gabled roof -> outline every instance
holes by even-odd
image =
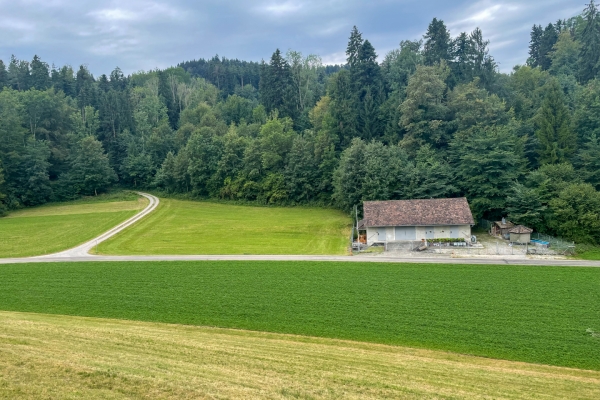
[[[515,226],[512,222],[506,220],[504,224],[502,221],[495,221],[497,222],[493,222],[500,228],[503,229],[507,229],[511,228]]]
[[[509,230],[509,233],[519,234],[523,234],[532,233],[533,231],[533,229],[526,227],[522,225],[519,225]]]
[[[422,226],[445,225],[474,225],[474,220],[466,198],[451,198],[449,199],[428,199],[412,200],[378,201],[365,201],[363,209],[364,211],[364,226],[369,227],[394,226]]]

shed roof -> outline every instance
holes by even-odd
[[[503,229],[507,229],[511,228],[515,226],[512,222],[506,220],[504,224],[502,221],[495,221],[497,222],[493,222],[500,228]]]
[[[408,200],[382,201],[368,201],[364,202],[364,226],[368,227],[387,226],[422,226],[445,225],[474,225],[474,220],[466,198],[451,198],[447,199],[430,199]]]
[[[509,233],[518,234],[523,234],[532,233],[533,231],[533,229],[526,227],[522,225],[519,225],[509,230]]]

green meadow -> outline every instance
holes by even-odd
[[[441,265],[311,262],[119,262],[21,264],[0,266],[0,310],[106,318],[229,328],[350,340],[446,351],[501,359],[596,370],[600,370],[600,268],[588,268],[463,265]]]
[[[171,255],[194,254],[271,254],[338,255],[347,253],[351,222],[347,215],[337,210],[318,208],[296,207],[263,207],[231,205],[227,204],[163,199],[155,211],[134,225],[98,246],[101,254],[126,255]]]
[[[65,250],[83,243],[107,231],[137,213],[146,206],[147,200],[133,194],[118,194],[120,195],[102,196],[95,198],[89,198],[67,203],[59,203],[24,209],[10,213],[7,217],[0,218],[0,258],[33,256],[47,254]]]

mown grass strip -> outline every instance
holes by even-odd
[[[74,315],[224,327],[344,339],[445,350],[495,358],[600,370],[600,338],[592,332],[600,332],[600,268],[382,264],[291,262],[223,262],[50,263],[0,266],[0,310]]]
[[[0,312],[0,398],[49,398],[58,399],[81,398],[175,398],[179,399],[222,398],[240,399],[257,398],[281,399],[288,398],[315,399],[407,399],[440,398],[497,399],[600,399],[600,372],[505,361],[420,349],[279,334],[165,324],[25,313]]]
[[[161,199],[161,203],[156,210],[141,221],[100,245],[99,252],[103,254],[128,255],[221,254],[302,254],[331,255],[347,254],[351,221],[347,214],[332,209],[295,207],[266,207],[244,206],[217,203]]]
[[[13,257],[22,257],[49,254],[71,248],[83,243],[105,232],[134,215],[141,210],[148,204],[148,200],[130,192],[118,192],[108,195],[99,196],[96,198],[86,198],[71,202],[59,203],[24,209],[13,212],[4,218],[0,218],[0,258]]]

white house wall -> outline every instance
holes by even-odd
[[[435,239],[446,238],[451,238],[451,230],[458,229],[458,240],[470,239],[471,235],[471,225],[460,225],[458,226],[435,226],[431,227],[415,226],[416,236],[415,240],[420,241],[427,238],[427,231],[433,228],[433,235]],[[369,245],[378,242],[382,242],[379,238],[379,234],[385,232],[386,241],[391,242],[395,241],[395,227],[367,227],[367,241]]]

